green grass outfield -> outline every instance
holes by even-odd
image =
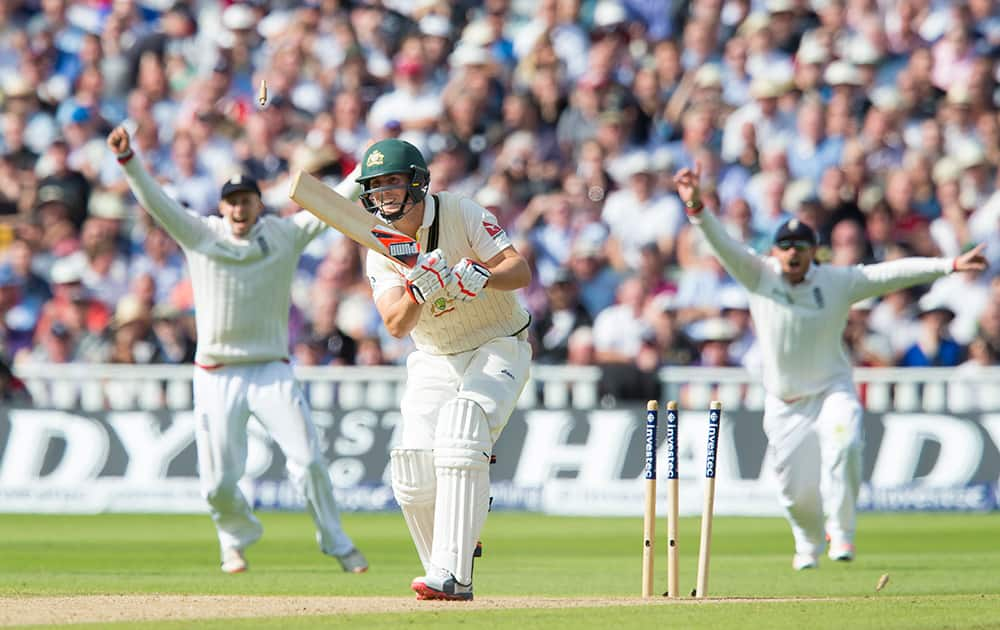
[[[735,601],[649,605],[640,600],[641,518],[576,518],[507,513],[492,513],[484,533],[485,557],[477,564],[475,610],[462,603],[435,604],[416,611],[312,616],[90,624],[82,627],[202,628],[373,627],[400,624],[410,627],[525,628],[634,628],[644,624],[680,628],[755,628],[811,630],[822,628],[1000,628],[1000,514],[864,514],[859,522],[858,559],[850,564],[822,560],[819,570],[797,573],[791,570],[791,538],[784,520],[757,518],[716,518],[709,591],[715,598],[741,598]],[[228,577],[218,570],[214,531],[208,516],[116,515],[80,516],[0,515],[0,608],[13,597],[147,593],[248,596],[340,596],[412,599],[408,581],[420,571],[400,514],[348,514],[344,524],[371,561],[371,572],[359,576],[342,574],[336,562],[317,552],[309,517],[296,513],[264,513],[265,537],[249,551],[250,573]],[[698,540],[698,518],[683,519],[680,537],[682,591],[694,587]],[[491,597],[574,598],[577,607],[518,609],[513,604],[483,609]],[[665,589],[665,524],[661,518],[657,538],[657,588]],[[599,608],[580,607],[578,599],[634,598]],[[883,572],[891,575],[888,586],[878,595],[873,589]]]

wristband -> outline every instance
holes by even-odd
[[[692,199],[684,202],[685,211],[688,215],[692,215],[700,213],[704,206],[699,200]]]
[[[134,152],[130,149],[124,153],[120,154],[116,156],[118,163],[124,165],[134,156]]]
[[[958,258],[959,257],[955,257],[952,261],[951,270],[953,272],[957,272],[958,270],[957,266]]]

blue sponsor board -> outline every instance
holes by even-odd
[[[368,483],[346,488],[334,489],[339,509],[348,512],[361,511],[365,512],[394,511],[399,509],[389,485]],[[288,479],[259,479],[253,483],[253,506],[255,510],[298,511],[305,509],[305,500]],[[491,510],[530,511],[543,511],[543,493],[541,487],[527,487],[517,486],[508,481],[492,482],[490,489],[492,499]]]
[[[985,512],[998,509],[998,483],[973,483],[960,487],[926,487],[917,485],[891,488],[873,488],[866,484],[860,490],[858,508],[863,511],[901,512],[916,511],[952,511]]]
[[[394,510],[398,507],[393,496],[391,487],[381,484],[361,484],[346,488],[336,488],[335,495],[339,509],[346,512],[365,511],[381,511]],[[305,499],[288,479],[258,479],[253,484],[254,492],[253,507],[257,509],[283,511],[300,511],[305,509]]]

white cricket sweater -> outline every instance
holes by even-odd
[[[475,300],[466,302],[450,298],[443,292],[424,304],[420,317],[411,334],[415,346],[421,351],[436,355],[456,354],[477,348],[495,338],[514,335],[527,328],[531,317],[518,301],[514,292],[491,289],[488,284]],[[472,200],[445,192],[436,195],[441,202],[439,208],[430,194],[426,196],[423,222],[416,235],[422,252],[426,252],[428,233],[436,213],[441,212],[437,247],[443,251],[448,266],[453,266],[465,257],[485,263],[511,245],[509,235],[499,226],[495,216]],[[375,301],[391,287],[405,287],[405,275],[410,269],[370,250],[367,256],[367,269]]]
[[[265,362],[286,359],[289,353],[288,324],[290,304],[290,288],[300,255],[307,244],[327,226],[309,212],[301,211],[289,217],[261,216],[245,240],[233,236],[228,222],[220,217],[201,217],[186,210],[167,195],[145,170],[138,159],[134,158],[123,165],[127,180],[138,201],[179,244],[186,257],[193,286],[197,335],[196,364],[207,367],[229,364]],[[357,187],[351,175],[336,187],[344,196],[353,197]]]
[[[702,230],[717,257],[730,274],[749,291],[749,305],[758,338],[763,364],[763,386],[768,393],[784,400],[790,400],[823,392],[834,384],[850,382],[852,368],[842,341],[842,337],[851,305],[856,302],[911,286],[930,282],[950,272],[953,260],[941,258],[907,258],[885,263],[840,267],[813,263],[802,282],[796,285],[789,284],[782,276],[778,259],[757,254],[729,236],[722,224],[707,210],[689,219]]]

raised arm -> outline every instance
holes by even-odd
[[[710,212],[705,212],[700,198],[699,185],[701,170],[698,164],[694,170],[683,168],[675,175],[674,180],[679,195],[683,203],[690,222],[700,229],[714,253],[728,272],[742,285],[750,291],[755,291],[766,268],[762,257],[752,252],[750,248],[729,236],[724,227]]]
[[[911,257],[888,262],[869,265],[860,265],[855,268],[855,276],[849,295],[852,303],[912,286],[929,283],[950,272],[969,271],[981,271],[987,269],[987,262],[983,252],[985,245],[981,244],[954,259],[942,258]]]
[[[194,249],[211,231],[198,217],[190,213],[174,200],[167,196],[138,160],[134,159],[134,154],[131,148],[129,134],[123,127],[119,126],[112,130],[107,139],[108,146],[116,155],[118,162],[123,168],[128,185],[139,202],[170,235],[185,249]]]

